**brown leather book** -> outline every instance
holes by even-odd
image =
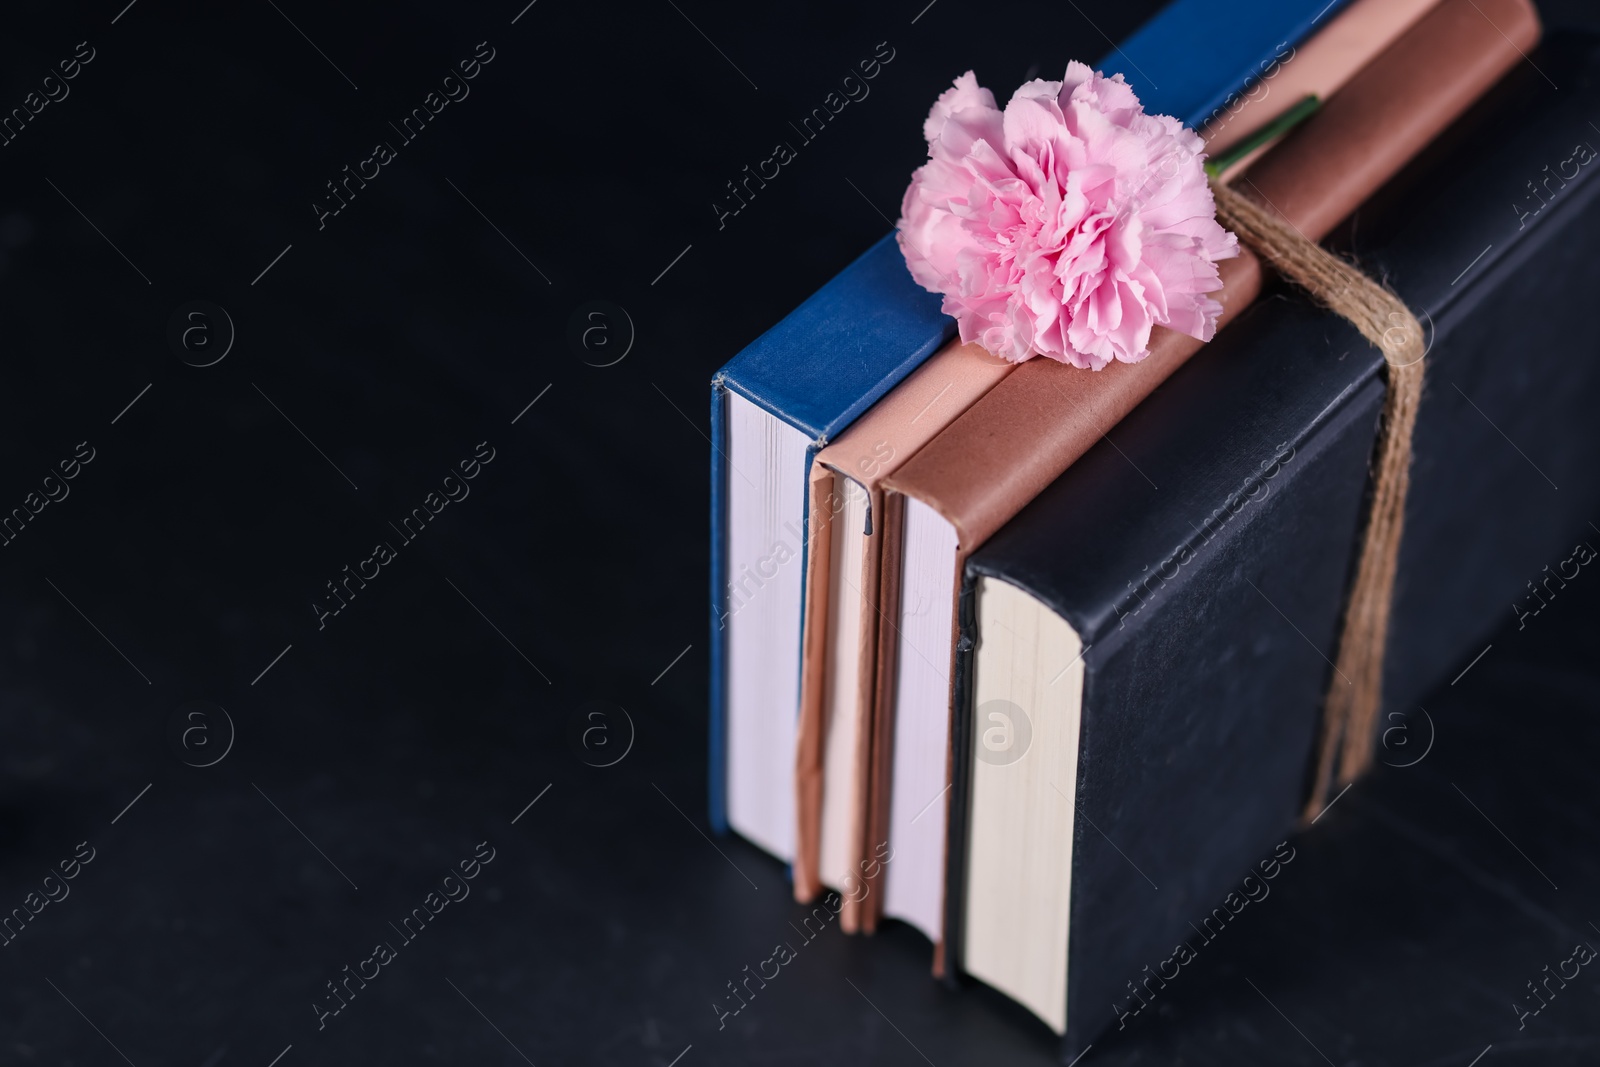
[[[878,763],[879,779],[870,784],[869,838],[890,843],[885,890],[866,895],[870,905],[903,915],[902,898],[928,903],[929,885],[897,884],[897,879],[926,879],[937,868],[937,892],[942,895],[947,793],[938,795],[912,826],[911,811],[929,801],[928,781],[940,771],[948,788],[956,593],[965,558],[1103,436],[1125,415],[1202,345],[1189,337],[1157,329],[1147,359],[1091,373],[1040,358],[1021,365],[884,482],[883,557],[880,568],[879,698],[880,750],[898,747],[913,733],[924,764],[943,741],[939,767]],[[1235,186],[1278,212],[1308,237],[1319,241],[1479,98],[1537,43],[1541,29],[1530,0],[1445,0],[1393,43],[1310,119],[1260,160]],[[1261,288],[1261,267],[1247,252],[1223,265],[1222,326],[1256,298]],[[1128,477],[1143,477],[1130,462]],[[935,947],[936,971],[944,955]]]

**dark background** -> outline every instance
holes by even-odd
[[[741,6],[686,1],[332,6],[264,0],[217,6],[119,0],[5,12],[0,39],[0,110],[10,111],[85,40],[96,56],[0,155],[0,511],[9,513],[85,440],[96,458],[0,552],[0,907],[7,914],[85,840],[96,859],[0,953],[0,1064],[250,1065],[320,1063],[934,1063],[1049,1063],[1056,1047],[1044,1027],[984,989],[949,990],[930,980],[928,944],[897,924],[870,941],[828,930],[722,1031],[711,1005],[800,921],[781,866],[736,838],[709,840],[705,823],[706,383],[715,369],[887,230],[923,147],[919,123],[937,92],[968,67],[997,92],[1104,52],[1158,6],[1150,2]],[[1460,1064],[1593,1062],[1600,1057],[1600,971],[1589,969],[1521,1032],[1511,1005],[1582,936],[1600,946],[1600,832],[1594,802],[1596,592],[1579,588],[1428,705],[1429,757],[1363,781],[1308,835],[1273,897],[1128,1031],[1099,1041],[1084,1063]],[[485,839],[496,859],[349,1007],[319,1030],[313,1003]],[[236,336],[220,363],[207,359],[168,340],[174,313],[196,299],[224,307]],[[496,457],[411,545],[390,530],[485,440]],[[391,129],[482,41],[494,59],[410,145]],[[813,144],[790,129],[883,41],[894,57]],[[799,156],[720,229],[712,203],[782,140]],[[381,140],[399,154],[320,230],[312,204]],[[399,556],[321,628],[313,604],[384,540]],[[1600,25],[1591,4],[1545,4],[1550,25]],[[223,345],[229,328],[212,313],[206,343]],[[1596,356],[1594,338],[1573,338],[1574,358]]]

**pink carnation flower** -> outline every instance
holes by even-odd
[[[930,161],[916,171],[905,194],[897,238],[914,279],[926,289],[943,294],[943,311],[957,319],[961,338],[1016,363],[1038,354],[1097,371],[1114,360],[1135,362],[1145,358],[1153,325],[1165,326],[1205,341],[1213,336],[1221,306],[1206,295],[1221,288],[1216,262],[1238,255],[1236,238],[1215,221],[1215,203],[1203,171],[1203,140],[1171,116],[1148,115],[1120,74],[1109,79],[1074,61],[1061,82],[1034,80],[1020,87],[1002,112],[969,70],[939,97],[924,125]]]

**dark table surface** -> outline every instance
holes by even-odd
[[[117,0],[7,12],[0,45],[0,105],[19,106],[64,59],[93,56],[0,153],[0,510],[23,505],[63,459],[94,456],[0,552],[0,908],[38,911],[0,951],[0,1064],[252,1065],[322,1063],[1052,1063],[1056,1045],[1044,1027],[996,995],[932,982],[927,942],[896,923],[869,940],[826,929],[724,1029],[711,1005],[799,924],[782,866],[736,838],[709,838],[705,812],[705,383],[714,369],[886,230],[922,149],[919,120],[948,79],[971,66],[997,90],[1103,52],[1156,3],[755,6],[681,2],[322,6],[279,0],[217,6]],[[1491,651],[1385,737],[1384,762],[1294,843],[1300,854],[1271,893],[1126,1029],[1098,1040],[1084,1063],[1444,1065],[1600,1062],[1600,969],[1585,968],[1532,1017],[1529,987],[1600,935],[1600,807],[1594,799],[1600,590],[1577,581],[1547,613],[1494,637]],[[738,215],[719,220],[711,204],[882,41],[895,55],[858,100]],[[475,455],[494,457],[413,541],[391,529]],[[391,129],[473,56],[492,58],[412,142]],[[371,156],[378,140],[399,150],[335,215],[327,184]],[[336,1016],[326,984],[363,967],[380,941],[394,954]],[[384,540],[396,555],[340,606],[328,589]],[[1600,15],[1579,1],[1544,6],[1551,24],[1600,26]],[[493,857],[469,883],[444,879],[473,855]],[[398,926],[429,905],[441,910],[410,940]]]

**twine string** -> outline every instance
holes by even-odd
[[[1372,499],[1339,640],[1334,672],[1326,697],[1314,779],[1304,818],[1311,819],[1321,810],[1334,779],[1335,761],[1340,786],[1354,780],[1370,767],[1382,697],[1383,664],[1412,457],[1412,439],[1423,386],[1425,349],[1420,322],[1396,295],[1348,263],[1323,249],[1267,208],[1216,180],[1212,182],[1218,221],[1282,275],[1332,311],[1351,322],[1385,357],[1388,385],[1380,430],[1372,462]]]

